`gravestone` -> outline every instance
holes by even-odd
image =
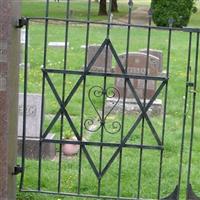
[[[40,94],[27,94],[26,118],[26,134],[25,139],[26,137],[25,148],[25,156],[29,158],[38,158],[39,141],[40,135],[41,112],[41,102],[42,98]],[[21,92],[19,95],[18,116],[18,153],[20,156],[21,152],[21,150],[23,131],[23,100],[24,96]],[[42,154],[43,158],[54,158],[55,156],[55,145],[50,143],[43,143]],[[54,134],[48,134],[47,139],[52,139],[54,138]]]
[[[146,73],[147,55],[144,53],[140,53],[132,52],[134,53],[129,53],[128,60],[128,65],[127,70],[128,74],[141,75],[145,75]],[[149,62],[147,75],[152,76],[157,76],[160,74],[159,69],[159,60],[156,56],[149,55]],[[139,79],[130,79],[133,86],[136,91],[137,94],[140,99],[144,99],[144,94],[145,80]],[[148,80],[147,82],[146,95],[146,99],[150,99],[155,93],[156,89],[156,81],[152,80]],[[115,81],[115,86],[118,90],[120,94],[121,98],[123,98],[124,94],[124,79],[122,78],[116,78]],[[133,94],[128,85],[127,87],[126,94],[126,98],[133,98]],[[123,55],[119,55],[120,60],[123,65],[125,66],[126,60],[126,54],[121,54]],[[117,73],[121,73],[119,66],[116,66],[115,71]]]
[[[112,69],[112,53],[109,47],[108,46],[108,50],[106,50],[106,47],[105,47],[98,57],[95,62],[91,68],[91,70],[89,71],[103,72],[105,71],[106,63],[107,65],[107,72],[110,72]],[[100,45],[96,45],[96,44],[94,45],[90,45],[89,44],[88,49],[87,64],[89,64],[94,57],[100,47]],[[107,54],[107,62],[106,59],[106,52]]]
[[[161,73],[162,73],[163,65],[163,52],[161,50],[153,49],[149,49],[149,54],[154,56],[158,58],[159,58],[159,67],[158,71]],[[147,49],[143,49],[139,50],[139,52],[146,53],[147,55]]]
[[[128,63],[127,72],[128,74],[139,75],[146,75],[147,54],[138,52],[131,52],[128,56]],[[143,79],[136,79],[130,78],[131,83],[137,94],[142,103],[144,100],[144,94],[145,96],[146,102],[147,104],[152,97],[153,97],[156,91],[156,81],[154,80],[147,80],[146,91],[145,93],[145,80]],[[140,109],[136,101],[132,91],[128,85],[127,83],[126,85],[126,97],[125,112],[128,113],[136,112],[136,113],[140,112]],[[117,77],[116,79],[115,77],[115,87],[118,91],[120,96],[120,99],[117,106],[115,107],[114,112],[120,112],[122,111],[124,94],[124,86],[125,88],[124,81],[126,79]],[[159,66],[160,64],[159,58],[155,57],[156,56],[149,55],[148,68],[147,75],[152,76],[159,76],[160,74]],[[153,104],[149,110],[149,114],[157,115],[161,114],[162,110],[162,101],[158,99],[156,100],[155,100]],[[116,98],[107,98],[106,109],[110,109],[116,101]],[[123,66],[125,66],[126,60],[126,54],[123,54],[118,56]],[[118,65],[117,65],[115,69],[115,73],[120,74],[122,73]]]

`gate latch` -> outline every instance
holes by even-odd
[[[14,173],[13,171],[12,175],[18,175],[18,174],[23,172],[23,168],[19,165],[16,165],[14,168]]]

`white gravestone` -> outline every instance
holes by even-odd
[[[26,137],[39,138],[40,134],[41,108],[41,100],[42,98],[40,94],[27,94],[27,99],[26,118]],[[24,96],[21,92],[19,95],[18,115],[18,136],[22,136],[23,126],[23,100]]]
[[[41,112],[41,104],[42,96],[39,94],[27,94],[27,98],[26,119],[26,125],[25,146],[25,157],[29,158],[30,159],[38,159],[39,146],[40,134]],[[19,95],[18,116],[18,155],[20,156],[22,152],[22,148],[23,138],[22,140],[23,132],[23,100],[24,96],[21,92]],[[43,143],[42,148],[42,156],[43,158],[47,158],[54,159],[56,155],[55,143]],[[51,140],[54,139],[55,135],[49,133],[46,137],[46,138]]]

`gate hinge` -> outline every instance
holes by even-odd
[[[16,28],[22,28],[22,27],[27,25],[27,19],[22,17],[23,18],[18,19],[16,26]]]
[[[13,171],[12,175],[18,175],[18,174],[23,172],[23,168],[19,165],[16,165],[14,168],[14,173]]]

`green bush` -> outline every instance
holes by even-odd
[[[174,20],[173,26],[176,27],[180,27],[187,26],[188,23],[193,9],[194,7],[194,1],[196,0],[152,0],[151,5],[152,13],[153,15],[153,19],[154,23],[158,26],[167,26],[169,25],[168,20],[171,18],[175,19]]]

